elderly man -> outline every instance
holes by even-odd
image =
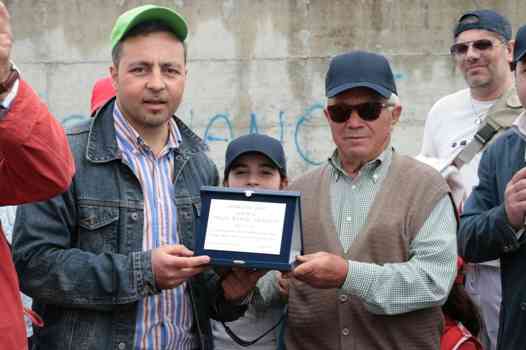
[[[336,149],[327,163],[294,181],[290,188],[302,192],[302,208],[305,255],[298,257],[299,266],[293,270],[289,282],[288,315],[285,339],[288,350],[303,349],[438,349],[442,326],[441,306],[445,301],[455,276],[456,252],[456,219],[447,184],[435,170],[419,162],[396,153],[390,143],[392,130],[400,118],[401,109],[392,72],[388,61],[381,55],[359,51],[338,55],[332,59],[326,78],[327,107],[325,113]]]
[[[240,271],[227,273],[222,279],[207,269],[208,256],[193,256],[192,250],[195,221],[200,209],[199,189],[203,185],[216,185],[218,181],[217,169],[205,153],[206,149],[201,140],[174,114],[182,99],[186,78],[186,52],[185,41],[188,31],[185,19],[170,8],[145,5],[127,11],[117,19],[111,37],[113,65],[109,68],[117,96],[101,107],[95,117],[70,131],[69,136],[77,167],[73,183],[64,194],[47,201],[20,207],[18,211],[13,244],[15,264],[21,279],[22,290],[34,298],[34,307],[44,319],[45,327],[36,331],[34,340],[38,349],[144,349],[181,350],[212,349],[209,317],[233,321],[247,309],[240,303],[255,284],[259,274]],[[220,288],[232,285],[231,280],[243,280],[234,288]]]
[[[12,38],[9,14],[4,4],[0,1],[0,205],[11,205],[43,200],[61,193],[66,190],[70,183],[74,172],[74,162],[62,127],[51,115],[33,90],[19,77],[19,73],[10,61]],[[27,342],[18,282],[9,247],[0,224],[0,350],[18,350],[27,349]]]
[[[464,200],[478,182],[477,169],[483,149],[496,134],[510,126],[522,110],[513,83],[513,75],[510,69],[510,63],[512,59],[511,25],[505,17],[491,10],[477,10],[464,13],[457,21],[454,28],[454,42],[450,51],[458,69],[463,75],[468,87],[442,98],[432,107],[426,120],[421,155],[442,160],[445,175],[451,185],[460,208]],[[490,261],[479,264],[469,264],[466,269],[466,290],[478,305],[484,322],[481,338],[486,348],[494,350],[496,346],[501,293],[499,261]]]
[[[499,326],[498,349],[523,349],[526,341],[526,278],[524,278],[524,265],[526,261],[525,229],[526,205],[526,170],[525,166],[526,152],[526,115],[524,111],[516,121],[512,129],[505,132],[484,152],[478,170],[479,182],[467,200],[462,214],[459,235],[460,248],[466,258],[476,262],[500,258],[502,273],[502,310]],[[526,25],[518,30],[515,43],[513,65],[515,69],[515,81],[518,94],[522,105],[526,107]]]

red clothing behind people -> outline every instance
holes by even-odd
[[[112,77],[105,77],[97,80],[93,87],[91,97],[91,107],[90,105],[91,116],[94,117],[97,111],[106,103],[113,97],[116,95],[116,92],[112,82]]]
[[[476,338],[459,322],[453,320],[446,316],[445,317],[445,326],[444,331],[441,338],[441,350],[483,350],[482,346]]]
[[[68,188],[74,173],[74,162],[62,127],[52,116],[29,85],[20,80],[17,96],[12,102],[10,108],[0,121],[0,205],[12,205],[47,199],[63,192]],[[12,350],[27,349],[27,343],[22,304],[20,298],[18,281],[7,242],[0,226],[0,350]]]

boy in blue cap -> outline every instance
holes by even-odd
[[[275,190],[283,190],[288,184],[286,165],[286,160],[283,148],[279,141],[269,136],[258,134],[249,134],[233,140],[227,147],[225,158],[225,165],[223,185],[227,187],[248,188],[257,188]],[[246,315],[237,320],[226,324],[237,336],[246,341],[252,340],[263,334],[277,324],[283,312],[283,307],[279,300],[273,300],[269,308],[250,305]],[[230,338],[221,322],[212,321],[212,330],[214,337],[214,345],[216,350],[245,349]],[[275,350],[277,346],[278,331],[272,331],[252,345],[249,349],[260,350]],[[257,285],[260,290],[269,289],[279,275],[277,271],[271,271],[259,280]]]

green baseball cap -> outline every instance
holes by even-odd
[[[188,29],[186,21],[184,17],[174,10],[170,8],[153,5],[144,5],[128,10],[117,18],[111,34],[111,48],[113,49],[119,42],[127,32],[140,23],[147,21],[159,21],[164,23],[171,27],[175,35],[183,42],[187,37],[188,33]]]

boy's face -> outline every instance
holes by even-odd
[[[523,107],[526,107],[526,57],[524,57],[521,61],[517,62],[515,70],[515,81],[518,95]]]
[[[246,153],[237,158],[224,181],[224,185],[227,187],[239,187],[243,188],[250,187],[274,190],[280,190],[287,186],[287,179],[281,177],[281,174],[272,161],[265,156],[259,153]]]

